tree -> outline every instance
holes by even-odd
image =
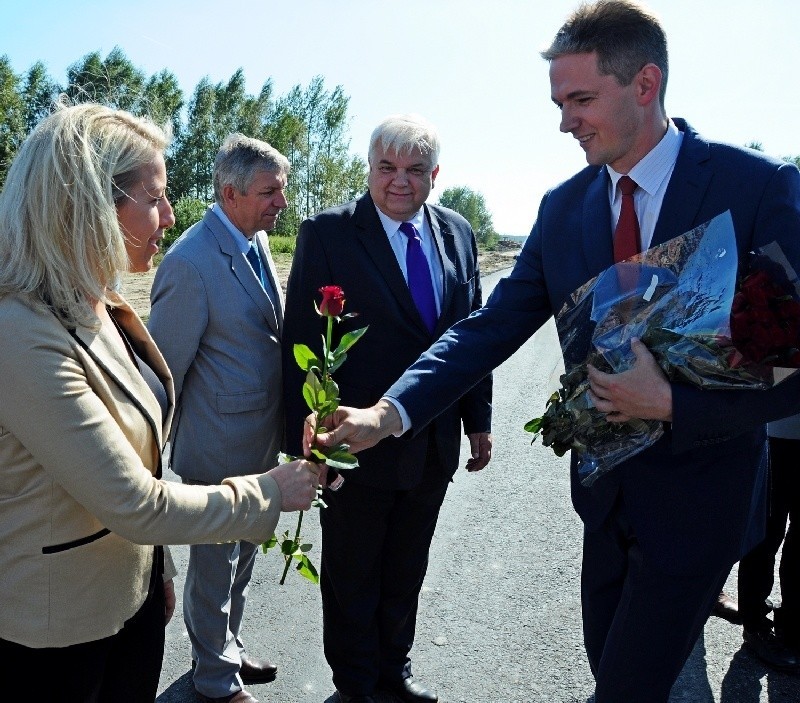
[[[439,205],[450,208],[463,216],[470,224],[475,234],[478,244],[485,248],[490,249],[497,245],[499,237],[494,228],[491,214],[488,209],[483,195],[465,186],[457,186],[444,190],[439,199]]]
[[[126,110],[136,114],[143,114],[143,103],[145,80],[144,74],[132,64],[119,47],[115,47],[103,61],[97,51],[88,54],[67,69],[68,82],[66,93],[75,102],[97,102],[115,108]]]
[[[352,199],[366,189],[366,165],[362,159],[350,155],[347,134],[347,113],[349,100],[340,85],[330,92],[325,89],[323,77],[316,75],[305,89],[298,85],[294,86],[285,97],[279,100],[272,114],[273,145],[287,155],[293,167],[287,191],[289,206],[279,222],[276,232],[280,234],[296,234],[302,220],[320,210]]]
[[[175,225],[165,232],[164,238],[162,244],[163,250],[167,250],[181,234],[190,227],[204,217],[207,206],[207,204],[199,199],[188,197],[184,197],[177,200],[173,205],[173,210],[175,218]]]
[[[5,181],[5,177],[15,154],[26,134],[25,123],[25,107],[21,96],[19,87],[20,79],[13,71],[8,56],[0,56],[0,184]]]
[[[55,101],[62,90],[61,86],[48,75],[45,65],[39,61],[34,64],[27,72],[22,89],[22,99],[24,104],[25,118],[25,128],[26,134],[30,132],[40,120],[49,114]]]

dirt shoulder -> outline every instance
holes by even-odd
[[[150,272],[142,274],[129,274],[124,277],[122,293],[126,299],[142,318],[146,319],[149,315],[149,295],[156,269],[154,268]],[[500,242],[501,246],[494,251],[484,252],[479,255],[480,268],[483,275],[509,268],[513,265],[515,256],[521,247],[511,242]],[[279,279],[285,292],[285,290],[292,259],[290,254],[280,254],[274,257]]]

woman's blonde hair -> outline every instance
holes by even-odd
[[[0,293],[29,293],[50,307],[67,327],[79,325],[96,328],[99,322],[91,304],[92,300],[107,301],[107,291],[115,286],[128,265],[124,236],[118,223],[115,204],[126,196],[125,190],[136,182],[138,170],[162,153],[168,144],[168,134],[147,119],[136,117],[127,112],[89,103],[72,106],[58,105],[52,114],[41,121],[22,145],[9,170],[0,198]]]

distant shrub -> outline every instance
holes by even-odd
[[[162,244],[162,251],[166,251],[171,245],[184,231],[203,218],[208,205],[203,201],[196,198],[188,197],[182,197],[172,204],[176,222],[174,226],[166,231]]]
[[[296,236],[286,235],[278,235],[270,234],[269,239],[270,251],[274,254],[284,253],[285,254],[294,254],[296,243]]]

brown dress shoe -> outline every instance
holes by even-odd
[[[224,697],[208,697],[198,691],[195,691],[197,698],[203,703],[259,703],[258,699],[257,699],[245,690],[241,690]]]
[[[266,659],[261,659],[249,656],[248,654],[242,654],[241,661],[240,676],[244,684],[268,683],[275,680],[277,672],[277,666]]]
[[[721,592],[718,597],[712,609],[712,614],[729,622],[737,625],[742,623],[737,604],[731,597],[724,592]]]

